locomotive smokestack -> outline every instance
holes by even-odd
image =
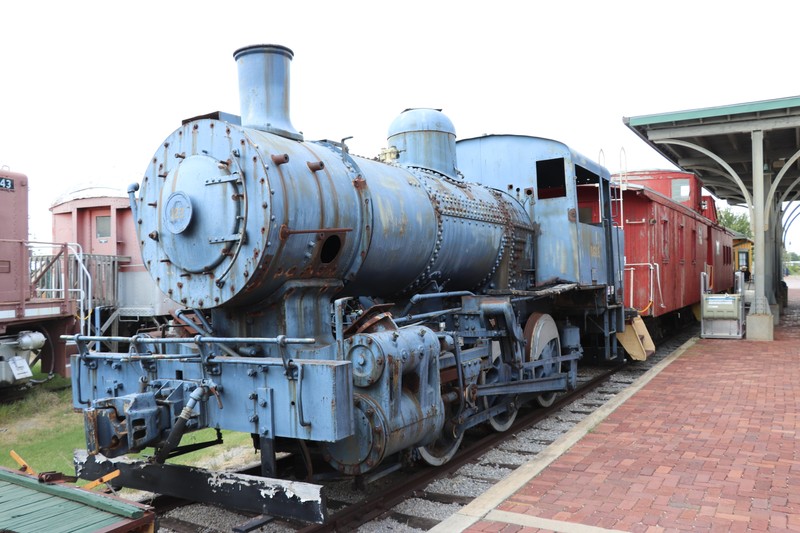
[[[233,54],[238,66],[241,118],[243,126],[273,133],[295,140],[303,140],[303,136],[292,126],[289,116],[289,69],[293,53],[289,48],[279,45],[262,44],[249,46],[236,50]]]

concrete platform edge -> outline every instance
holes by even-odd
[[[537,455],[536,458],[524,464],[456,513],[428,531],[435,533],[447,533],[462,532],[491,512],[506,499],[522,487],[581,439],[614,411],[699,340],[696,336],[686,342],[634,382],[631,386],[616,395]]]

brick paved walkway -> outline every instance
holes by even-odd
[[[800,531],[800,452],[797,438],[800,421],[800,289],[790,289],[790,311],[775,330],[773,342],[700,339],[561,456],[483,517],[463,530],[471,532],[497,531],[534,533],[539,531],[598,532],[611,530],[632,532],[693,531],[727,532],[764,531]]]

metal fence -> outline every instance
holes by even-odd
[[[64,261],[64,249],[56,253],[46,254],[32,254],[30,258],[30,267],[33,297],[42,298],[64,298],[64,269],[67,268],[67,291],[75,294],[75,299],[83,299],[85,310],[103,306],[118,306],[119,264],[128,259],[118,256],[90,254],[69,253]]]

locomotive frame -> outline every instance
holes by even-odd
[[[277,451],[294,451],[305,467],[305,478],[314,480],[313,452],[342,475],[368,476],[387,464],[418,460],[437,466],[451,459],[467,429],[487,422],[496,432],[508,430],[523,402],[551,403],[557,393],[575,387],[578,361],[586,352],[606,361],[625,357],[615,338],[625,327],[622,300],[623,234],[613,222],[609,171],[555,141],[522,136],[491,136],[455,142],[455,128],[438,109],[408,109],[389,127],[389,148],[381,162],[350,155],[344,143],[304,141],[288,118],[288,68],[293,52],[279,45],[258,45],[237,50],[242,118],[216,113],[186,121],[160,145],[140,184],[129,187],[130,200],[145,265],[162,291],[185,306],[170,328],[131,337],[72,336],[79,350],[73,358],[73,405],[84,412],[88,454],[77,459],[79,476],[92,478],[120,468],[119,484],[208,501],[223,501],[239,509],[320,521],[326,516],[324,496],[314,483],[277,479]],[[165,463],[182,453],[221,442],[220,429],[250,433],[261,454],[261,477],[225,475]],[[199,445],[180,446],[184,432],[216,427],[219,438]],[[593,195],[598,205],[597,219],[584,219],[577,209],[580,190]],[[93,351],[95,342],[128,342],[129,353]],[[127,462],[113,458],[152,447],[155,452],[149,461]]]

